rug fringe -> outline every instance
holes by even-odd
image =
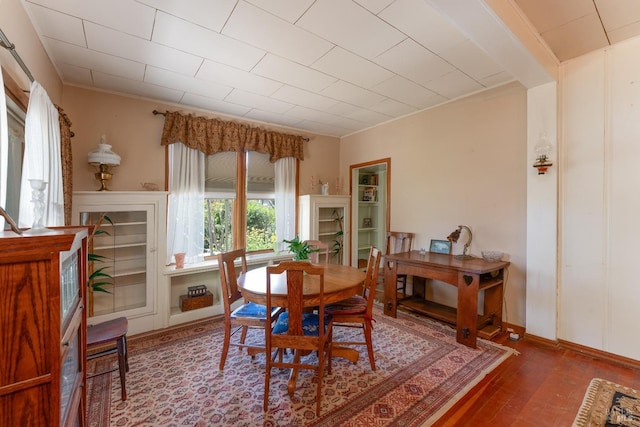
[[[603,379],[599,378],[593,378],[590,382],[580,407],[580,409],[573,422],[572,427],[580,427],[585,425],[589,417],[593,403],[594,403],[598,393],[598,390]]]

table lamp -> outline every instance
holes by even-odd
[[[452,232],[446,239],[453,243],[457,243],[460,236],[462,230],[466,230],[467,237],[467,241],[464,246],[463,253],[459,255],[455,255],[454,258],[463,260],[470,259],[474,258],[467,253],[468,247],[470,246],[472,239],[472,234],[470,228],[464,225],[459,225],[457,229]]]
[[[111,169],[116,166],[120,165],[121,157],[111,150],[112,146],[106,143],[106,136],[102,134],[101,140],[96,150],[90,152],[87,157],[88,163],[96,168],[95,178],[100,181],[102,187],[96,191],[110,191],[106,182],[112,178],[112,174]]]

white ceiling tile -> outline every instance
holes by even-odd
[[[222,99],[230,93],[232,89],[231,87],[218,84],[212,82],[208,82],[159,68],[148,66],[145,73],[144,81],[148,83],[192,93],[198,94],[204,96],[218,99]]]
[[[225,101],[237,104],[260,109],[266,111],[282,114],[291,109],[293,105],[286,102],[277,100],[253,93],[235,89],[225,99]]]
[[[571,21],[578,19],[587,15],[596,13],[596,9],[592,0],[515,0],[519,7],[524,11],[528,18],[541,34],[552,29],[557,28]]]
[[[91,71],[87,68],[80,67],[68,64],[62,64],[59,69],[65,82],[67,82],[78,85],[93,86],[93,81]]]
[[[609,32],[620,29],[626,26],[640,23],[640,3],[636,0],[595,0],[596,5],[603,24],[607,32]]]
[[[336,81],[337,79],[326,74],[285,59],[268,53],[255,67],[251,72],[255,74],[296,87],[312,91],[320,91]]]
[[[353,0],[374,14],[378,15],[377,14],[394,1],[395,0]]]
[[[280,56],[307,66],[333,47],[330,43],[286,21],[241,0],[236,7],[221,33],[249,44],[274,53]]]
[[[391,98],[419,109],[425,108],[434,104],[434,102],[444,102],[446,99],[431,91],[430,90],[400,76],[396,76],[372,88],[377,92]]]
[[[31,2],[68,14],[72,16],[96,23],[133,35],[149,40],[151,36],[155,14],[155,9],[142,4],[134,0],[120,0],[98,1],[74,0],[31,0]]]
[[[352,52],[369,59],[373,58],[405,39],[406,35],[402,33],[365,9],[351,1],[339,0],[317,0],[302,17],[296,25],[322,37]]]
[[[411,39],[408,39],[374,59],[375,62],[383,66],[408,79],[423,85],[453,70],[453,66]]]
[[[329,124],[334,123],[337,117],[333,114],[316,110],[301,106],[295,106],[285,114],[288,116],[297,118],[301,120],[310,120],[315,121],[319,123],[324,123]]]
[[[240,117],[244,116],[251,108],[203,96],[191,93],[185,93],[181,101],[182,104],[205,110],[212,111],[233,116]]]
[[[583,54],[609,45],[605,34],[599,19],[596,14],[591,14],[573,21],[542,34],[545,39],[558,58],[562,61],[576,57]]]
[[[128,79],[93,71],[93,75],[94,83],[105,89],[126,94],[132,94],[148,98],[172,102],[179,102],[184,92],[154,85],[138,81]]]
[[[326,124],[319,123],[309,120],[304,121],[300,122],[300,127],[316,134],[323,135],[338,137],[346,135],[353,133],[349,130]]]
[[[322,91],[322,94],[331,98],[363,107],[368,107],[381,101],[385,98],[378,94],[343,81],[338,81]]]
[[[430,82],[428,88],[434,92],[447,98],[452,99],[481,90],[484,87],[466,75],[457,70],[456,70]]]
[[[373,110],[392,117],[398,117],[406,115],[411,113],[417,111],[417,108],[411,106],[401,102],[391,99],[388,98],[370,107],[372,111]]]
[[[29,15],[34,19],[40,34],[44,36],[83,47],[87,47],[85,39],[83,24],[81,19],[27,2]]]
[[[612,44],[628,39],[635,37],[640,35],[640,21],[632,24],[630,24],[612,31],[608,32],[609,39]]]
[[[437,54],[466,40],[466,36],[444,17],[435,10],[424,0],[397,0],[378,15],[381,18],[409,36],[428,49]]]
[[[305,106],[306,107],[319,110],[327,110],[335,107],[339,103],[336,100],[291,86],[285,85],[273,93],[272,97],[295,105]]]
[[[164,13],[158,12],[152,41],[167,46],[219,62],[248,71],[265,55],[265,51],[210,30]]]
[[[238,0],[191,0],[187,1],[173,0],[137,0],[137,1],[182,19],[209,29],[219,32],[222,28],[236,4]]]
[[[248,2],[291,23],[295,23],[299,18],[313,2],[315,0],[245,0]]]
[[[362,87],[369,88],[393,76],[393,73],[366,59],[343,49],[335,46],[332,50],[311,65],[311,67],[318,70],[346,81]]]
[[[50,55],[55,58],[55,62],[59,67],[64,64],[96,70],[104,73],[142,81],[144,76],[145,65],[141,63],[94,51],[74,45],[46,38],[44,38],[45,44]]]
[[[505,71],[501,71],[501,72],[488,76],[479,80],[478,79],[479,83],[488,88],[508,83],[515,80],[513,76],[509,72]]]
[[[356,107],[352,111],[342,115],[344,117],[355,120],[359,123],[365,123],[369,125],[374,125],[378,123],[385,122],[393,118],[391,116],[367,109]]]
[[[257,109],[252,109],[245,114],[244,113],[244,117],[249,119],[256,120],[266,123],[276,124],[290,127],[294,127],[301,122],[301,120],[293,117],[278,114]]]
[[[87,38],[87,44],[90,49],[131,60],[148,64],[180,73],[193,76],[197,71],[203,60],[199,57],[140,38],[123,33],[85,21],[85,30]]]
[[[205,80],[214,82],[248,91],[265,96],[269,96],[282,86],[281,83],[222,64],[206,60],[205,61],[195,77]]]
[[[479,80],[485,77],[496,74],[502,71],[502,67],[495,62],[482,50],[470,40],[466,40],[460,44],[440,53],[442,58],[474,79]]]

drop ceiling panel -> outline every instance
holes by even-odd
[[[193,76],[201,65],[202,59],[196,56],[143,39],[106,28],[89,22],[85,22],[85,29],[88,47],[93,50],[130,60],[143,63],[188,75]]]
[[[65,81],[73,82],[74,84],[86,86],[93,86],[93,81],[91,71],[87,68],[78,67],[73,65],[67,64],[62,64],[59,69]]]
[[[296,25],[322,37],[348,50],[368,59],[374,58],[406,38],[406,35],[402,33],[360,6],[351,1],[337,0],[317,0],[298,21]]]
[[[149,40],[151,36],[155,14],[155,9],[142,4],[134,0],[84,1],[86,0],[34,0],[26,3],[38,4],[57,11],[92,22],[99,22],[103,25],[128,34],[148,39]]]
[[[430,82],[429,87],[432,91],[446,98],[451,99],[463,96],[463,95],[481,90],[483,86],[458,70],[455,70]]]
[[[640,23],[640,2],[637,0],[595,0],[598,11],[603,24],[607,32],[610,32],[621,29],[626,26],[632,25]]]
[[[116,92],[126,93],[148,98],[177,103],[182,98],[183,92],[154,85],[110,75],[98,72],[93,72],[94,83],[103,88]]]
[[[247,112],[244,116],[249,119],[261,121],[267,123],[271,123],[285,126],[294,127],[299,124],[301,120],[290,116],[286,116],[270,112],[264,111],[254,108]]]
[[[598,14],[592,0],[514,0],[524,12],[539,32],[543,33],[567,24],[568,23],[588,15],[593,15]]]
[[[566,60],[609,45],[607,39],[597,15],[591,14],[573,21],[542,34],[545,39],[560,60]]]
[[[47,50],[55,60],[56,65],[59,67],[65,64],[81,67],[113,75],[142,81],[144,74],[145,64],[129,60],[98,52],[70,44],[51,39],[44,38]]]
[[[378,16],[408,35],[423,46],[437,54],[463,42],[467,37],[458,30],[445,18],[428,5],[425,0],[397,0],[378,15]]]
[[[392,3],[395,0],[356,0],[354,1],[374,14],[377,14]]]
[[[327,74],[335,76],[350,83],[366,88],[370,88],[393,76],[393,73],[374,63],[366,59],[339,47],[335,47],[312,65],[312,67]]]
[[[223,99],[231,92],[232,88],[228,86],[221,85],[216,83],[208,82],[159,68],[149,66],[146,70],[144,80],[145,82],[168,88],[173,88],[179,90],[217,99]]]
[[[322,94],[334,99],[339,100],[366,108],[383,100],[385,98],[378,94],[343,81],[338,81],[322,91]]]
[[[313,2],[313,0],[246,0],[250,3],[291,23],[295,23],[306,10]]]
[[[495,62],[483,51],[477,45],[466,39],[465,41],[441,53],[440,56],[445,60],[474,79],[478,81],[484,78],[501,72],[503,68]]]
[[[251,108],[219,100],[190,93],[185,93],[181,101],[182,104],[205,110],[212,111],[233,116],[241,117],[252,109]]]
[[[377,92],[413,107],[420,109],[426,108],[439,102],[443,102],[447,99],[442,97],[426,88],[400,76],[395,76],[389,79],[372,89]]]
[[[320,91],[336,81],[336,78],[272,54],[267,54],[256,66],[251,72],[255,74],[296,87],[312,91]]]
[[[252,5],[239,1],[234,12],[223,29],[222,33],[228,36],[268,51],[301,64],[308,65],[332,48],[332,44],[286,21]]]
[[[375,62],[386,68],[419,84],[424,85],[437,78],[454,70],[454,67],[435,54],[425,48],[421,45],[410,39],[406,40],[390,49],[386,52],[374,59]]]
[[[335,108],[338,103],[336,100],[294,87],[285,85],[273,93],[272,97],[289,103],[323,111]]]
[[[219,63],[211,62],[213,61],[205,61],[195,77],[203,80],[210,81],[255,93],[260,95],[269,96],[282,86],[282,83],[276,82],[272,80]]]
[[[248,92],[235,89],[225,98],[225,101],[249,107],[254,107],[265,111],[282,114],[291,109],[293,105],[286,102],[277,100],[272,98]]]
[[[352,133],[349,129],[341,128],[337,126],[333,126],[326,124],[319,123],[311,120],[302,120],[299,125],[302,128],[314,133],[338,137]]]
[[[385,99],[379,103],[371,106],[371,110],[393,117],[398,117],[406,115],[418,110],[414,107],[397,101],[393,99]]]
[[[266,51],[251,46],[203,27],[193,25],[186,21],[158,11],[156,23],[152,40],[157,43],[187,52],[191,54],[206,58],[248,71],[265,55]]]
[[[33,4],[29,9],[30,15],[35,18],[39,25],[38,29],[41,35],[65,42],[74,44],[86,48],[86,44],[82,20],[78,18]]]
[[[635,37],[640,35],[640,21],[633,24],[627,25],[618,29],[608,32],[609,39],[611,43],[615,43]]]
[[[219,32],[233,10],[237,0],[191,0],[187,1],[165,0],[138,0],[138,2],[147,5],[194,24]]]

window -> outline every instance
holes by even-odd
[[[223,152],[205,157],[205,207],[205,251],[207,255],[231,250],[235,247],[245,247],[248,252],[273,250],[276,239],[276,212],[275,165],[269,161],[269,154],[253,152],[240,153],[230,152]]]

